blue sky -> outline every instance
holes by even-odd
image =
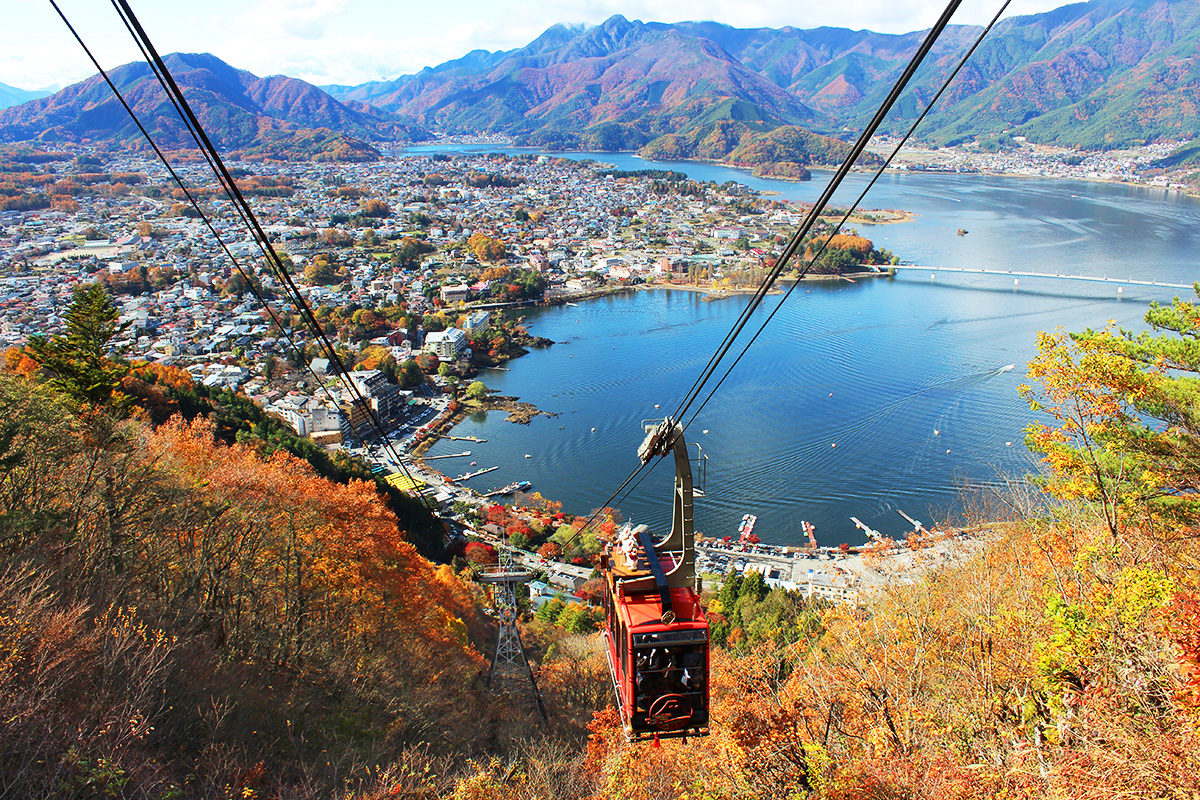
[[[939,0],[631,0],[451,0],[440,2],[404,0],[207,0],[185,3],[174,0],[129,0],[160,52],[210,52],[236,67],[261,75],[284,74],[319,84],[355,84],[413,73],[477,49],[504,50],[524,45],[555,23],[596,24],[615,14],[646,21],[714,20],[739,27],[840,27],[898,33],[928,28],[944,6]],[[0,38],[0,82],[26,89],[77,82],[95,71],[46,0],[5,0],[5,26]],[[59,4],[106,68],[136,60],[140,56],[106,0],[59,0]],[[994,14],[1002,0],[965,0],[954,21],[981,25]],[[1064,4],[1063,0],[1013,0],[1007,16],[1045,11]]]

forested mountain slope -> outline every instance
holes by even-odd
[[[837,28],[740,29],[712,22],[643,22],[615,16],[599,26],[578,29],[556,24],[526,47],[495,53],[478,52],[417,74],[357,87],[328,87],[335,96],[418,117],[425,125],[454,132],[502,132],[526,136],[533,142],[606,149],[634,149],[660,134],[682,134],[719,120],[732,120],[760,130],[788,124],[833,135],[861,128],[897,78],[925,32],[895,35]],[[1200,135],[1195,109],[1197,44],[1200,40],[1200,1],[1188,0],[1090,0],[1044,13],[1005,19],[996,27],[922,128],[922,137],[948,144],[1006,131],[1065,146],[1108,148],[1152,141],[1187,139]],[[951,26],[942,36],[909,95],[886,129],[902,131],[980,32],[977,26]],[[602,123],[620,125],[619,134],[596,140],[595,128]]]
[[[151,422],[188,379],[175,370],[134,366],[104,354],[105,336],[45,339],[5,354],[0,391],[0,792],[16,796],[456,798],[791,798],[1189,797],[1200,791],[1200,467],[1197,460],[1200,308],[1180,300],[1147,314],[1155,332],[1134,336],[1111,330],[1042,335],[1025,392],[1041,421],[1029,427],[1029,443],[1047,459],[1041,493],[1019,486],[975,510],[973,533],[949,563],[935,564],[916,539],[911,560],[888,586],[850,605],[830,606],[765,584],[760,576],[727,576],[705,599],[712,626],[712,736],[658,747],[626,744],[608,699],[605,663],[593,639],[556,630],[552,615],[540,612],[523,627],[550,710],[548,727],[538,728],[521,698],[488,694],[480,682],[489,632],[467,572],[421,558],[371,483],[325,481],[305,462],[253,435],[228,445],[208,416]],[[116,314],[95,284],[76,297],[89,298],[114,326]],[[868,557],[886,571],[889,542]],[[514,510],[494,507],[488,516],[506,520]]]

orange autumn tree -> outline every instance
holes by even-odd
[[[153,794],[168,783],[196,780],[199,795],[227,796],[266,782],[261,796],[286,796],[296,792],[333,796],[369,765],[385,763],[411,745],[446,749],[479,740],[483,696],[475,687],[482,660],[466,638],[483,627],[470,590],[445,566],[435,566],[417,554],[369,483],[332,484],[317,478],[306,464],[281,453],[264,462],[250,446],[217,444],[207,419],[188,425],[176,419],[153,432],[145,420],[112,418],[32,379],[0,372],[0,635],[0,708],[0,795],[40,796],[31,786],[118,796]],[[119,792],[93,782],[101,759]]]
[[[27,377],[36,375],[40,367],[22,348],[10,347],[4,351],[3,364],[4,370],[10,373]]]
[[[177,418],[146,435],[148,452],[181,489],[179,499],[188,501],[167,526],[144,539],[146,579],[173,606],[207,619],[233,651],[283,666],[302,667],[305,663],[337,661],[387,681],[458,684],[463,689],[482,660],[466,639],[466,619],[473,613],[470,593],[447,568],[435,568],[404,539],[395,517],[369,482],[337,484],[317,476],[308,464],[280,450],[263,462],[249,446],[216,444],[212,423],[200,417],[190,425]]]

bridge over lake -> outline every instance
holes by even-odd
[[[1177,289],[1193,289],[1191,284],[1171,283],[1167,282],[1114,278],[1106,276],[1091,276],[1079,274],[1046,273],[1040,272],[1012,270],[999,270],[980,268],[940,267],[901,264],[889,267],[898,271],[929,271],[932,281],[938,272],[1006,276],[1013,277],[1015,285],[1020,277],[1083,281],[1118,285],[1119,292],[1121,285],[1155,287]]]

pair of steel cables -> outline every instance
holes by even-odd
[[[355,404],[364,410],[373,429],[378,434],[392,459],[414,487],[418,484],[392,445],[378,412],[348,375],[345,364],[297,286],[226,165],[169,70],[126,0],[111,0],[112,4],[143,56],[193,142],[214,174],[240,220],[246,227],[260,250],[268,268],[281,285],[320,347],[337,369],[337,377]],[[337,405],[337,400],[306,359],[304,348],[263,295],[252,270],[247,270],[233,254],[198,200],[177,172],[110,76],[98,61],[55,0],[49,1],[99,72],[240,275],[298,357],[298,362],[306,368],[330,401]],[[436,517],[437,509],[424,493],[415,492],[430,512]]]
[[[800,249],[825,208],[892,109],[961,4],[961,0],[952,0],[945,8],[849,152],[743,310],[670,419],[680,425],[680,435],[690,426],[786,301],[865,197],[1004,13],[1012,0],[1006,0],[947,77],[835,226],[804,265],[782,299],[757,328],[701,401],[702,393],[774,285]],[[269,267],[332,362],[338,367],[338,375],[350,395],[364,408],[396,464],[415,482],[389,441],[379,416],[352,380],[346,377],[345,365],[288,272],[226,166],[126,0],[110,0],[210,168],[216,176],[244,225],[250,230]],[[61,9],[55,0],[49,0],[221,246],[258,300],[304,362],[303,353],[289,328],[285,326],[255,284],[255,279],[235,258],[200,205]],[[614,500],[628,496],[645,478],[653,461],[645,461],[635,469],[587,521],[589,526]],[[427,497],[420,495],[432,513],[436,513]],[[698,401],[699,405],[685,423],[684,418]],[[314,380],[329,392],[314,372]]]
[[[757,328],[706,395],[700,400],[702,392],[788,264],[799,251],[825,207],[859,158],[961,4],[961,0],[952,0],[929,31],[886,97],[862,132],[820,196],[791,237],[747,305],[669,419],[678,425],[680,437],[686,431],[791,295],[812,266],[826,250],[834,235],[839,233],[866,196],[1006,11],[1012,0],[1005,0],[993,17],[943,81],[922,111],[905,132],[837,223],[832,231],[803,265],[796,278],[776,306]],[[620,502],[636,489],[659,461],[642,462],[592,515],[580,530],[585,529],[615,501]],[[685,423],[684,418],[698,400],[699,404]],[[666,452],[670,447],[662,447],[658,452]]]

